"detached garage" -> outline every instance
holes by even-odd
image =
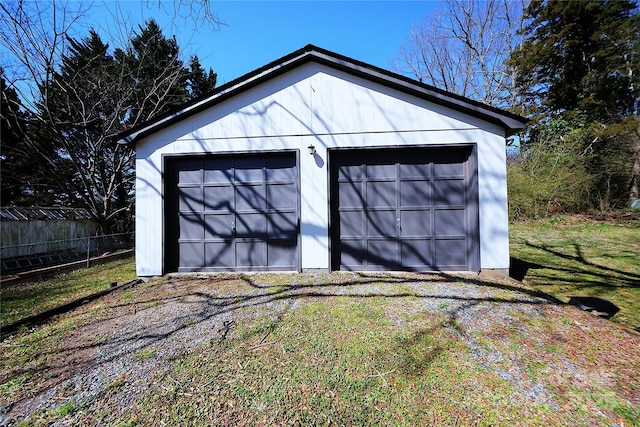
[[[136,148],[136,258],[138,275],[147,276],[173,272],[208,271],[329,271],[334,270],[495,271],[506,273],[509,266],[505,137],[525,126],[524,118],[434,88],[373,66],[310,45],[218,88],[207,97],[187,103],[178,111],[158,117],[122,136],[119,142]]]

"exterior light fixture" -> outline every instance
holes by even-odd
[[[315,146],[312,144],[307,147],[310,155],[315,156],[317,153]]]

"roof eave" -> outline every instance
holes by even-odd
[[[266,79],[276,76],[298,65],[310,51],[306,50],[308,46],[302,49],[270,63],[260,68],[231,81],[217,88],[211,93],[202,98],[191,101],[178,110],[167,113],[120,134],[116,136],[117,143],[123,145],[134,146],[137,141],[155,132],[156,128],[161,129],[170,124],[181,119],[184,115],[188,116],[210,107],[240,91],[248,89],[260,83]]]
[[[347,61],[328,56],[319,51],[317,57],[322,59],[326,64],[335,68],[342,68],[346,71],[394,88],[406,93],[410,93],[420,98],[466,112],[474,116],[482,118],[504,128],[507,136],[525,128],[528,120],[518,115],[447,92],[400,75],[374,66],[356,61]]]

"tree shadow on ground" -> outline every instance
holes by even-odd
[[[370,273],[336,273],[313,275],[290,275],[285,278],[291,283],[265,283],[263,276],[248,274],[229,274],[200,277],[187,277],[163,279],[153,286],[158,288],[138,291],[135,298],[117,300],[93,319],[84,319],[72,333],[75,339],[61,339],[60,344],[52,347],[39,349],[39,358],[45,363],[16,366],[0,378],[4,382],[19,376],[37,377],[55,372],[57,376],[50,381],[33,385],[30,394],[39,393],[70,378],[75,374],[163,345],[189,328],[202,327],[199,346],[208,342],[214,352],[218,344],[225,340],[234,324],[262,313],[274,317],[274,329],[288,311],[304,303],[333,298],[358,300],[377,298],[391,299],[414,298],[426,301],[442,301],[454,306],[444,314],[447,320],[438,324],[434,328],[448,328],[459,334],[465,334],[456,320],[464,311],[482,303],[520,305],[553,305],[561,302],[542,293],[506,280],[484,280],[478,276],[465,275],[408,273],[402,274]],[[118,328],[110,335],[89,335],[104,322],[135,324],[134,328]],[[76,317],[92,316],[91,306],[86,306]],[[429,365],[429,359],[412,364],[420,370]],[[385,285],[408,285],[401,288],[385,289]],[[166,313],[159,308],[168,309],[169,315],[159,317],[158,313]],[[408,339],[403,345],[411,346],[413,337]],[[443,284],[443,292],[438,289],[438,284]],[[437,352],[428,357],[437,357]],[[76,356],[86,354],[85,358]]]
[[[640,328],[635,322],[636,317],[633,296],[640,287],[640,274],[606,265],[606,261],[595,262],[586,255],[583,246],[575,242],[569,244],[561,248],[550,247],[525,241],[520,242],[529,250],[520,258],[511,257],[510,275],[514,280],[525,281],[538,289],[554,295],[583,310],[591,312],[608,320],[621,311],[616,319],[620,318],[619,322],[639,332]],[[637,255],[630,250],[615,253],[615,261],[628,260],[627,265],[632,266]],[[597,248],[591,248],[593,258],[603,259],[607,257],[606,251],[601,251]]]
[[[630,288],[640,288],[640,275],[626,271],[595,263],[586,259],[580,245],[574,242],[573,246],[574,254],[567,254],[555,249],[525,241],[525,246],[543,252],[545,260],[550,258],[551,262],[545,265],[532,261],[511,257],[510,276],[516,280],[521,281],[531,275],[546,277],[542,272],[531,272],[531,270],[548,270],[555,273],[563,274],[561,281],[576,285],[583,284],[577,287],[586,287],[599,286],[605,288],[625,287]]]

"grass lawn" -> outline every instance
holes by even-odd
[[[621,309],[611,320],[640,331],[640,220],[623,220],[599,221],[579,216],[560,216],[547,219],[513,223],[510,228],[511,250],[512,259],[516,259],[516,265],[524,266],[524,280],[536,288],[565,302],[572,296],[592,296],[606,298]]]
[[[284,425],[461,426],[627,426],[640,424],[639,394],[640,388],[640,337],[573,307],[547,302],[528,288],[508,279],[457,275],[332,273],[328,274],[279,274],[195,276],[156,280],[110,294],[44,325],[0,344],[0,407],[8,408],[7,424],[25,426],[66,425],[179,426],[222,425],[263,426]]]
[[[122,283],[136,278],[135,261],[132,257],[126,259],[118,260],[108,263],[59,275],[45,280],[30,282],[25,282],[7,286],[2,285],[0,292],[0,325],[6,325],[31,315],[37,314],[91,294],[107,289],[112,282]]]

